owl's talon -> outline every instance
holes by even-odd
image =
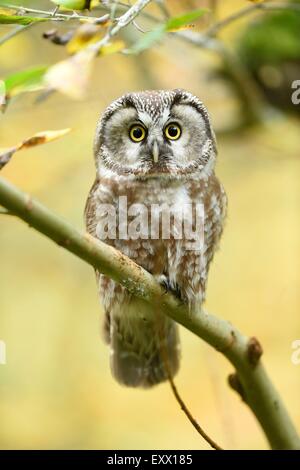
[[[164,275],[154,275],[154,277],[156,280],[164,290],[164,294],[163,295],[167,294],[169,291],[168,284],[168,280],[166,276]]]
[[[175,287],[171,284],[170,280],[164,275],[160,276],[159,276],[157,280],[158,280],[159,284],[162,286],[165,291],[164,295],[165,294],[170,293],[174,295],[177,299],[181,301],[182,305],[184,304],[184,300],[181,293],[179,286],[176,283]]]

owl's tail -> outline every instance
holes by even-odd
[[[169,376],[173,377],[177,371],[179,366],[179,341],[177,324],[162,314],[156,314],[151,311],[149,306],[141,301],[135,300],[130,303],[120,314],[113,314],[110,320],[109,341],[111,348],[111,367],[112,373],[118,382],[124,385],[132,387],[150,387],[168,379]]]

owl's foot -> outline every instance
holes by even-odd
[[[163,275],[159,275],[161,276],[156,276],[156,278],[159,283],[163,288],[165,291],[165,293],[172,293],[183,305],[185,302],[185,300],[179,287],[177,284],[172,284],[167,276]]]
[[[179,306],[187,306],[190,315],[199,314],[201,311],[201,307],[204,301],[204,296],[200,293],[195,293],[192,289],[186,290],[182,288],[177,284],[171,283],[168,277],[164,275],[155,276],[156,279],[163,288],[166,293],[170,293],[174,295],[179,302]]]

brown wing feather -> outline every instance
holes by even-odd
[[[95,192],[99,184],[99,179],[96,179],[93,184],[88,195],[84,211],[84,215],[87,232],[93,236],[96,237],[96,229],[95,231],[96,225],[95,217],[96,209]]]

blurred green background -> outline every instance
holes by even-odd
[[[119,449],[208,449],[189,423],[173,398],[168,383],[147,391],[122,388],[111,378],[108,361],[109,351],[100,338],[101,313],[93,270],[88,266],[13,217],[0,216],[0,337],[7,345],[7,364],[0,367],[0,448]],[[206,309],[233,323],[246,334],[258,336],[264,347],[264,361],[296,424],[300,430],[300,367],[291,363],[292,341],[300,338],[300,183],[300,143],[299,120],[295,117],[279,116],[261,126],[226,135],[218,134],[219,157],[216,171],[227,191],[229,202],[228,217],[223,239],[210,271]],[[237,98],[223,80],[211,80],[210,71],[218,62],[214,55],[174,39],[168,39],[164,44],[138,56],[107,56],[97,60],[88,93],[84,101],[74,101],[58,93],[37,105],[32,94],[23,95],[9,105],[6,113],[0,116],[0,147],[7,147],[39,131],[71,127],[74,131],[61,140],[17,154],[0,174],[28,192],[78,227],[83,228],[83,213],[86,197],[94,178],[92,144],[96,121],[109,102],[127,91],[149,88],[186,88],[201,98],[209,109],[215,129],[221,129],[233,120],[238,106]],[[226,376],[233,370],[225,359],[192,334],[181,327],[182,363],[176,382],[184,399],[205,430],[224,448],[266,448],[265,439],[250,411],[226,385]],[[66,57],[65,50],[40,38],[46,25],[38,25],[3,45],[0,51],[0,77],[31,65],[50,64]],[[221,36],[229,47],[250,18],[228,27]],[[222,17],[246,5],[245,1],[221,1],[218,14]],[[175,10],[205,5],[204,1],[171,1],[167,3]],[[47,0],[28,4],[53,8]]]

